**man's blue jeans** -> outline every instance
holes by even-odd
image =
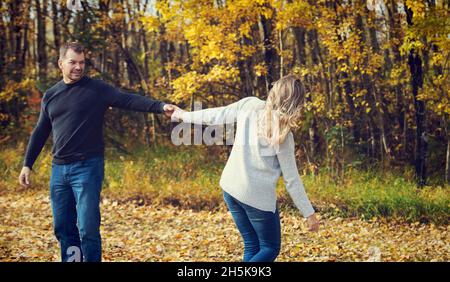
[[[239,201],[223,190],[224,199],[244,242],[244,253],[243,262],[273,262],[279,254],[281,242],[281,228],[278,207],[274,213],[267,211],[263,211],[245,204]]]
[[[102,156],[87,159],[64,165],[52,164],[52,170],[50,182],[50,194],[54,223],[54,233],[60,244],[61,250],[61,259],[63,262],[70,261],[84,261],[88,262],[101,261],[100,211],[100,195],[104,174],[104,158]]]

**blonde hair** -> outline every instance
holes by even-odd
[[[287,75],[273,83],[273,87],[269,92],[265,107],[258,126],[259,135],[264,137],[270,145],[275,145],[283,143],[291,129],[297,127],[297,123],[301,115],[301,110],[303,107],[305,100],[306,91],[302,82],[293,75]]]

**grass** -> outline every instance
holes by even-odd
[[[200,146],[180,147],[143,148],[133,150],[133,155],[122,155],[112,150],[106,151],[105,178],[103,194],[113,197],[119,201],[135,201],[140,204],[171,205],[191,208],[195,210],[205,209],[210,210],[224,208],[219,182],[220,176],[227,157],[221,153],[218,147],[204,147]],[[418,190],[414,182],[411,171],[401,173],[394,170],[382,173],[377,171],[353,169],[347,170],[345,180],[337,184],[323,168],[318,175],[305,175],[301,177],[310,198],[317,210],[345,217],[355,216],[370,219],[381,216],[403,219],[409,222],[419,221],[440,224],[448,224],[450,198],[449,186],[427,186]],[[0,191],[5,191],[25,189],[18,187],[17,180],[22,164],[24,145],[20,143],[17,148],[1,148],[0,163]],[[43,150],[34,167],[33,185],[32,189],[47,189],[50,175],[51,163],[51,156],[48,150]],[[290,209],[294,207],[280,179],[277,189],[280,204],[285,208]]]
[[[314,177],[310,176],[302,176],[305,186],[311,198],[328,205],[325,209],[330,212],[345,216],[360,216],[368,219],[379,216],[402,218],[408,221],[419,221],[426,222],[430,221],[441,224],[448,224],[450,198],[449,195],[449,186],[444,187],[440,186],[426,186],[422,188],[417,188],[413,180],[408,180],[397,172],[388,172],[383,175],[369,171],[354,170],[346,173],[346,181],[341,184],[333,183],[326,175],[322,174]]]

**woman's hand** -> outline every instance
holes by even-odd
[[[182,117],[183,113],[187,112],[186,111],[181,109],[177,107],[176,108],[172,115],[172,120],[176,121],[181,120],[182,122]]]
[[[307,216],[307,220],[308,230],[312,232],[317,232],[319,229],[319,222],[314,213],[308,217]]]

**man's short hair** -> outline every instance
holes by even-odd
[[[84,46],[77,42],[66,42],[60,47],[59,54],[59,58],[62,59],[66,56],[67,51],[70,49],[79,54],[82,53],[84,53]]]

